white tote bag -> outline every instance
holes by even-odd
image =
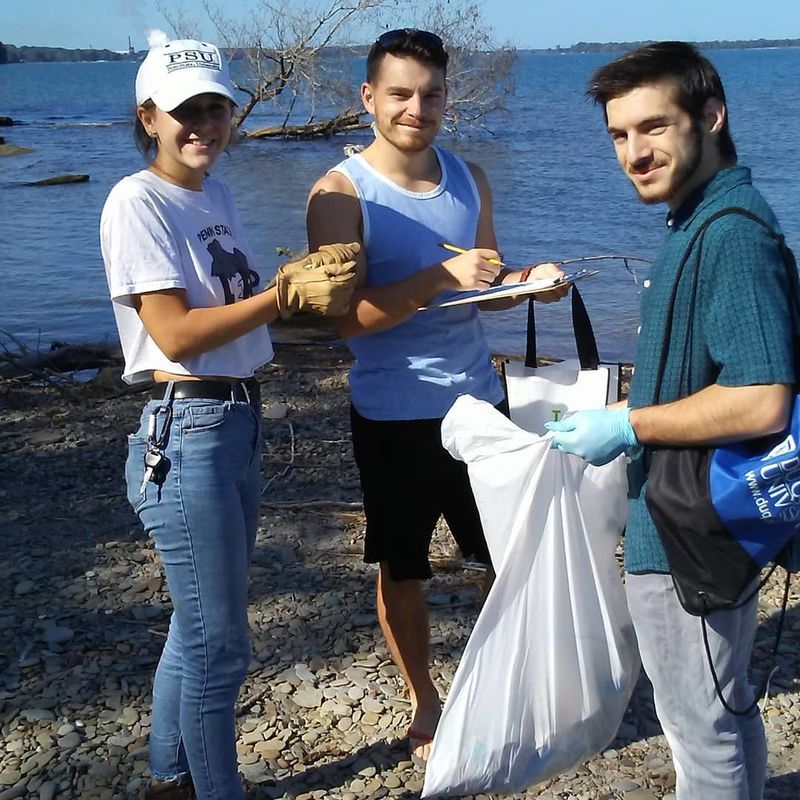
[[[603,407],[618,400],[620,388],[620,364],[601,364],[591,323],[580,293],[572,287],[572,321],[579,358],[537,368],[537,351],[534,303],[529,301],[526,353],[525,362],[509,361],[504,366],[505,381],[511,419],[524,430],[545,433],[544,423],[561,418],[569,412]]]
[[[517,792],[574,766],[605,747],[616,734],[639,671],[639,660],[615,551],[626,516],[626,479],[623,459],[598,468],[551,448],[549,439],[523,431],[485,402],[466,396],[459,398],[444,420],[441,437],[450,453],[466,462],[497,576],[466,647],[443,710],[426,768],[423,798],[497,791]]]
[[[619,398],[619,365],[600,365],[595,369],[582,369],[578,360],[568,360],[546,366],[534,368],[526,366],[521,362],[511,361],[504,365],[505,376],[510,415],[513,422],[525,430],[545,434],[544,422],[560,419],[570,412],[603,407]]]

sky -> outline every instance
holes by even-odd
[[[800,8],[797,0],[663,0],[657,2],[607,2],[599,0],[487,0],[482,4],[484,20],[493,28],[497,42],[513,44],[519,48],[542,48],[571,45],[579,42],[634,41],[648,39],[677,39],[696,41],[721,39],[800,38]],[[129,35],[136,50],[146,48],[146,31],[155,27],[172,32],[157,6],[180,7],[199,20],[205,20],[202,0],[0,0],[0,41],[11,44],[125,50]],[[217,4],[229,10],[248,7],[255,0],[226,0]],[[213,40],[213,29],[207,24],[200,32]],[[397,26],[403,26],[407,21],[398,17]]]

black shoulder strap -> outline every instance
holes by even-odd
[[[594,370],[598,368],[600,361],[594,332],[583,300],[576,286],[571,287],[571,301],[572,321],[581,369],[586,370]],[[527,335],[525,365],[529,367],[537,367],[537,352],[535,310],[535,301],[532,295],[528,302]]]
[[[653,395],[653,403],[659,403],[669,345],[672,333],[674,310],[678,290],[683,272],[696,244],[702,249],[703,239],[707,230],[711,224],[720,218],[732,214],[739,214],[761,225],[777,243],[788,270],[797,269],[794,254],[786,244],[785,237],[755,213],[742,207],[731,206],[716,211],[703,221],[693,235],[685,250],[678,267],[671,292],[660,356],[660,360],[656,384]],[[693,306],[696,299],[698,274],[696,270],[692,277],[692,287],[690,302]],[[690,315],[690,327],[687,331],[687,348],[691,338],[691,322],[694,315]]]

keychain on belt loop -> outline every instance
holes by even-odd
[[[174,386],[174,381],[168,381],[164,396],[160,405],[149,415],[144,462],[144,472],[139,494],[145,493],[148,482],[155,482],[159,488],[159,493],[171,464],[170,460],[166,457],[165,452],[172,420],[172,413]],[[164,412],[160,431],[158,431],[159,416]]]

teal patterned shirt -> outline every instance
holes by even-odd
[[[711,385],[737,386],[794,382],[794,315],[791,295],[799,292],[796,276],[789,277],[777,244],[763,227],[741,215],[731,214],[714,221],[704,233],[702,251],[695,245],[681,277],[675,303],[672,329],[659,402],[670,402]],[[777,220],[762,195],[752,186],[750,169],[737,166],[722,170],[690,196],[676,212],[667,216],[667,238],[650,271],[651,286],[644,291],[641,312],[642,321],[629,397],[630,407],[648,406],[656,402],[655,393],[671,293],[677,270],[689,241],[705,219],[724,207],[736,206],[751,210],[778,231]],[[647,447],[640,458],[629,465],[629,515],[625,545],[625,568],[629,573],[669,572],[667,559],[645,501],[649,455]],[[692,325],[693,332],[688,365],[683,365],[689,324],[691,277],[698,270],[697,298]]]

